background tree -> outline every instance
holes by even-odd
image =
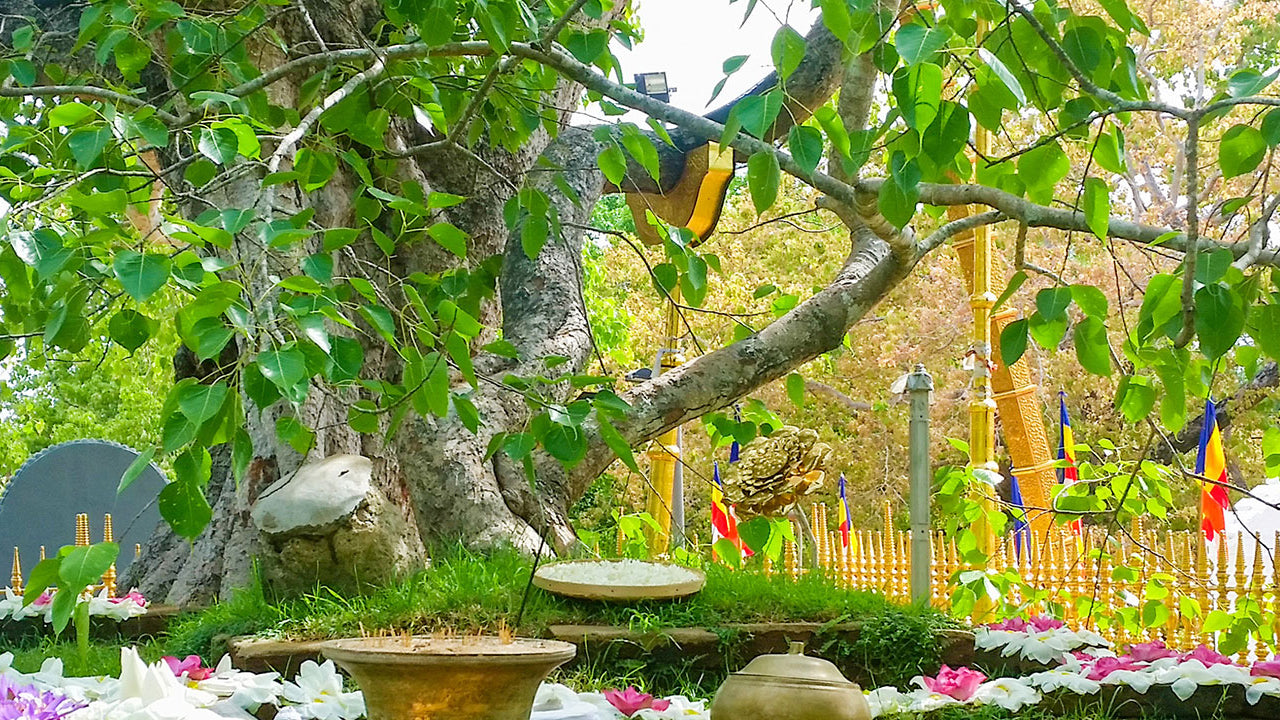
[[[427,2],[99,2],[41,7],[26,0],[0,0],[5,58],[4,191],[8,245],[0,254],[5,332],[33,352],[79,352],[105,319],[111,341],[131,348],[147,343],[157,322],[171,323],[183,344],[179,381],[166,399],[158,452],[174,457],[175,479],[159,500],[175,534],[156,537],[140,581],[180,602],[242,582],[258,543],[244,510],[261,489],[311,456],[357,451],[374,459],[379,488],[411,515],[424,539],[535,547],[544,531],[560,546],[572,542],[567,508],[615,458],[634,466],[630,447],[730,403],[831,349],[933,251],[963,229],[1000,222],[1067,231],[1078,245],[1130,243],[1186,258],[1146,284],[1140,311],[1109,330],[1106,298],[1086,283],[1043,289],[1033,314],[1000,341],[1008,361],[1034,340],[1053,349],[1068,335],[1086,371],[1125,374],[1117,404],[1142,420],[1161,398],[1207,390],[1220,359],[1250,345],[1277,356],[1276,250],[1268,224],[1277,203],[1264,171],[1221,239],[1205,237],[1202,172],[1215,163],[1227,180],[1253,177],[1280,138],[1269,76],[1251,67],[1198,84],[1149,78],[1137,59],[1148,23],[1119,0],[1095,10],[963,0],[919,8],[864,0],[822,0],[822,22],[806,34],[781,26],[770,49],[777,70],[748,96],[702,118],[645,97],[609,79],[618,69],[609,44],[637,37],[627,6],[604,1],[434,0]],[[847,226],[849,249],[828,283],[775,319],[669,374],[618,394],[591,370],[593,351],[580,267],[590,209],[605,191],[669,189],[681,172],[683,153],[710,140],[728,142],[746,164],[749,193],[759,213],[774,205],[783,172],[823,193],[819,203]],[[1185,169],[1156,176],[1182,213],[1160,225],[1130,215],[1110,186],[1124,168],[1123,128],[1141,117],[1167,125],[1184,149]],[[663,228],[665,261],[656,282],[698,306],[717,256],[690,249],[686,236]],[[583,94],[644,112],[650,126],[569,127]],[[975,159],[966,145],[977,123],[1006,138],[1010,123],[1034,128],[1035,141]],[[990,208],[961,221],[941,222],[942,207],[969,204]],[[1174,401],[1160,422],[1171,431],[1186,422]],[[168,285],[184,300],[161,306],[154,298]],[[1067,148],[1089,157],[1074,173]],[[1020,239],[1016,267],[1030,272]]]

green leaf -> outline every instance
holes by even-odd
[[[45,590],[56,587],[59,581],[61,562],[63,558],[57,554],[39,562],[33,569],[28,577],[22,601],[24,607],[29,605],[41,596]]]
[[[1094,177],[1086,178],[1082,201],[1086,223],[1093,234],[1101,240],[1106,240],[1110,219],[1110,200],[1108,187],[1102,180]]]
[[[305,358],[302,353],[295,346],[289,346],[283,349],[264,352],[258,356],[256,364],[263,377],[269,380],[274,384],[287,396],[294,387],[307,377]]]
[[[116,66],[125,77],[132,80],[137,78],[140,71],[147,66],[150,61],[152,52],[149,44],[141,40],[132,34],[126,34],[114,48],[114,58]]]
[[[993,313],[1001,308],[1026,281],[1029,278],[1025,271],[1018,270],[1010,279],[1006,287],[997,300],[992,309]]]
[[[1029,318],[1029,326],[1031,335],[1038,345],[1047,350],[1056,350],[1064,337],[1067,329],[1067,318],[1065,313],[1059,318],[1052,320],[1045,319],[1038,311]]]
[[[233,477],[237,486],[244,478],[253,459],[254,451],[252,440],[246,431],[242,428],[238,428],[234,436],[232,444],[232,463]]]
[[[48,121],[51,128],[77,126],[98,116],[97,111],[90,107],[79,102],[72,101],[57,104],[48,111]]]
[[[239,141],[235,132],[229,128],[222,127],[201,130],[197,146],[200,153],[218,165],[227,165],[238,155]]]
[[[627,151],[655,181],[660,181],[660,157],[650,138],[642,134],[634,125],[627,124],[623,126],[622,141]]]
[[[1278,74],[1274,72],[1264,75],[1258,71],[1250,68],[1234,71],[1228,78],[1228,92],[1233,97],[1243,97],[1256,95],[1266,88],[1276,79]]]
[[[757,213],[762,213],[770,208],[776,200],[781,177],[780,167],[777,158],[772,152],[764,151],[753,155],[748,159],[747,180],[751,197]]]
[[[642,473],[635,459],[632,450],[627,442],[620,433],[607,419],[599,417],[599,430],[601,438],[607,445],[629,469],[638,474]]]
[[[1026,95],[1020,83],[1008,68],[996,55],[985,48],[978,48],[978,54],[983,61],[1017,99],[1021,105],[1025,105],[1027,101]]]
[[[794,29],[788,25],[783,25],[775,34],[771,46],[771,55],[779,76],[784,81],[789,78],[803,60],[806,49],[805,39]]]
[[[50,607],[52,624],[55,634],[60,634],[66,627],[69,622],[77,604],[77,593],[68,590],[56,594]]]
[[[1027,319],[1020,319],[1010,323],[1002,330],[999,340],[1001,363],[1006,367],[1014,364],[1024,355],[1027,347],[1029,334],[1029,323]]]
[[[297,418],[290,416],[283,416],[276,419],[276,434],[298,453],[305,456],[313,448],[315,436],[313,432],[300,422]]]
[[[821,160],[823,149],[823,141],[822,134],[814,128],[805,126],[793,126],[789,132],[788,145],[792,157],[805,173],[812,174],[817,168]]]
[[[63,557],[59,569],[60,589],[69,590],[66,594],[74,596],[84,587],[99,583],[102,576],[117,559],[119,552],[119,545],[113,542],[103,542],[91,545],[75,547]]]
[[[1265,116],[1261,125],[1261,131],[1266,142],[1271,147],[1275,147],[1280,144],[1280,108],[1272,108]]]
[[[798,407],[803,407],[804,403],[805,385],[803,377],[798,373],[793,372],[788,375],[785,383],[787,396],[794,405]]]
[[[1156,396],[1155,389],[1147,378],[1137,376],[1126,378],[1123,393],[1117,394],[1121,412],[1130,423],[1136,423],[1146,418],[1151,412],[1154,407]]]
[[[900,28],[895,35],[895,44],[898,54],[908,67],[930,59],[934,54],[944,47],[949,39],[950,32],[941,26],[927,27],[923,24],[913,23]]]
[[[158,507],[161,515],[169,524],[174,533],[191,541],[195,540],[208,524],[212,517],[212,510],[199,484],[189,481],[178,481],[166,485],[161,491],[158,498]]]
[[[1044,289],[1038,292],[1035,301],[1038,312],[1045,320],[1054,321],[1063,317],[1073,298],[1072,289],[1064,287],[1057,287]]]
[[[1105,321],[1109,311],[1109,303],[1104,293],[1096,287],[1089,285],[1078,284],[1070,286],[1070,293],[1071,297],[1084,313],[1091,317],[1096,317]]]
[[[98,127],[77,129],[67,136],[67,142],[73,156],[79,166],[83,169],[91,167],[98,159],[112,136],[110,128],[103,126]]]
[[[1249,173],[1256,169],[1265,157],[1267,150],[1267,143],[1262,133],[1250,125],[1238,124],[1229,129],[1222,137],[1219,147],[1218,164],[1225,177],[1230,178]]]
[[[1236,343],[1244,329],[1245,323],[1245,313],[1241,297],[1233,290],[1221,285],[1214,284],[1200,288],[1195,295],[1195,324],[1201,352],[1209,359],[1216,359],[1227,353]]]
[[[140,476],[143,471],[149,467],[156,451],[155,447],[149,447],[137,456],[122,475],[117,488],[117,495],[122,493]]]
[[[444,222],[437,222],[428,228],[427,232],[430,237],[443,247],[458,257],[465,259],[467,252],[467,242],[470,236],[465,232],[450,223]]]
[[[1216,251],[1199,253],[1196,266],[1195,277],[1197,282],[1207,285],[1216,283],[1223,279],[1229,271],[1234,260],[1234,256],[1231,250],[1224,248]]]
[[[171,263],[167,256],[156,254],[144,254],[131,250],[122,250],[116,256],[112,266],[116,275],[125,291],[139,302],[144,302],[157,292],[166,282],[169,276]]]
[[[1110,347],[1107,340],[1106,329],[1103,321],[1095,317],[1088,317],[1075,326],[1074,341],[1077,359],[1086,370],[1096,375],[1107,376],[1111,375]]]
[[[1256,342],[1259,348],[1273,359],[1280,360],[1280,305],[1271,304],[1269,305],[1255,305],[1250,310],[1250,318],[1252,327],[1250,334]]]
[[[130,352],[135,351],[150,339],[154,331],[155,321],[131,309],[123,309],[115,314],[111,319],[108,325],[108,333],[112,340]]]
[[[894,74],[892,84],[893,94],[898,103],[898,108],[908,126],[922,133],[932,123],[940,111],[943,76],[941,68],[934,64],[925,62],[906,68],[901,68]]]
[[[390,343],[395,343],[395,321],[390,311],[386,308],[377,304],[361,305],[358,310],[359,314],[385,339]]]
[[[597,156],[597,164],[611,184],[620,188],[626,176],[626,158],[620,146],[612,144]]]
[[[883,183],[878,198],[878,206],[884,217],[896,226],[903,229],[915,214],[919,196],[918,184],[922,178],[922,172],[914,159],[908,159],[903,151],[895,151],[890,158],[890,181]]]
[[[221,409],[228,395],[228,387],[220,381],[211,385],[199,384],[192,384],[184,387],[179,391],[178,400],[179,407],[183,414],[198,427],[203,425],[206,421],[214,417]]]

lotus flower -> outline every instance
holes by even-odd
[[[1179,655],[1177,652],[1169,648],[1159,641],[1151,641],[1153,642],[1132,644],[1128,648],[1128,654],[1133,660],[1141,662],[1150,662],[1161,659],[1175,657]]]
[[[605,698],[611,705],[629,719],[641,710],[650,709],[661,712],[670,708],[670,701],[655,699],[652,695],[638,691],[635,687],[629,686],[624,690],[606,690],[603,694]]]
[[[933,677],[924,676],[922,680],[924,687],[931,692],[946,695],[962,702],[969,700],[978,688],[987,679],[984,674],[966,667],[953,669],[944,664],[937,675]]]
[[[1231,665],[1235,663],[1226,656],[1202,644],[1190,652],[1182,656],[1182,660],[1197,660],[1207,667],[1220,664]]]
[[[1043,615],[1037,615],[1029,618],[1028,622],[1029,626],[1037,632],[1044,632],[1059,629],[1065,626],[1064,622],[1055,618]]]
[[[0,720],[59,720],[84,707],[83,703],[77,703],[61,695],[51,692],[43,692],[31,685],[19,686],[6,676],[0,675]]]
[[[1273,660],[1271,661],[1259,661],[1254,663],[1250,672],[1251,676],[1256,677],[1267,677],[1280,679],[1280,660]]]
[[[1138,663],[1132,657],[1100,657],[1093,664],[1088,675],[1088,679],[1098,681],[1104,680],[1115,671],[1137,671],[1143,669],[1143,665]]]
[[[196,655],[190,655],[181,660],[174,656],[166,656],[162,659],[170,669],[176,677],[186,676],[191,681],[198,682],[210,678],[214,673],[213,669],[203,667],[201,658]]]
[[[121,597],[110,598],[109,602],[113,604],[119,604],[130,601],[141,607],[145,608],[148,603],[147,599],[140,592],[135,589],[131,589],[127,594]]]
[[[1006,619],[998,623],[994,623],[986,625],[987,628],[994,631],[1017,632],[1027,632],[1031,625],[1025,620],[1016,617]]]

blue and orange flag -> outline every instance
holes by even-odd
[[[1015,550],[1018,559],[1020,560],[1024,541],[1030,548],[1031,536],[1023,499],[1018,479],[1015,474],[1011,479],[1011,503],[1014,507],[1014,522],[1013,526]]]
[[[1201,481],[1201,526],[1207,540],[1212,540],[1225,529],[1225,512],[1230,506],[1229,494],[1225,485],[1228,481],[1226,462],[1221,435],[1216,419],[1216,406],[1210,397],[1207,402],[1196,461],[1196,474],[1213,482]]]
[[[839,494],[840,516],[842,520],[839,526],[841,537],[842,547],[846,549],[851,548],[851,535],[852,529],[851,514],[846,495],[846,481],[843,472],[839,479]]]
[[[1058,452],[1058,461],[1067,461],[1065,467],[1059,468],[1059,483],[1070,485],[1080,480],[1076,461],[1074,436],[1065,402],[1065,392],[1060,392],[1060,440]],[[1082,522],[1078,519],[1071,522],[1069,526],[1075,535],[1080,535]]]

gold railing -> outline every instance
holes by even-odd
[[[1224,535],[1207,549],[1199,532],[1159,532],[1140,523],[1109,536],[1100,528],[1087,528],[1077,537],[1065,529],[1050,531],[1049,539],[1023,545],[1017,553],[1011,536],[1003,539],[983,568],[962,564],[955,540],[938,531],[931,534],[930,596],[933,607],[952,612],[953,577],[959,570],[1016,571],[1021,581],[1011,587],[1005,601],[1029,613],[1046,612],[1048,603],[1055,603],[1069,627],[1091,630],[1118,644],[1160,640],[1171,647],[1189,650],[1202,643],[1214,647],[1219,630],[1205,625],[1214,610],[1235,615],[1246,599],[1256,606],[1255,618],[1270,626],[1270,633],[1259,631],[1238,656],[1244,661],[1260,635],[1280,639],[1280,563],[1263,563],[1280,544],[1280,532],[1267,539],[1244,534]],[[890,508],[886,507],[884,529],[852,531],[849,548],[844,546],[840,533],[830,529],[825,505],[817,505],[810,519],[818,545],[817,558],[822,571],[842,587],[880,592],[894,601],[910,602],[910,533],[893,529]],[[781,573],[796,580],[808,571],[801,566],[799,549],[788,540]]]

